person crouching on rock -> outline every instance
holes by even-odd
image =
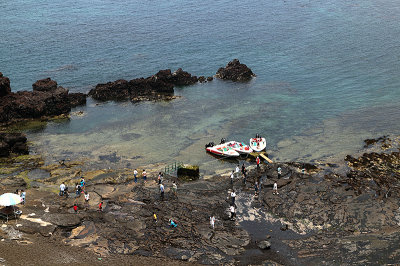
[[[103,210],[103,206],[102,208],[103,204],[103,201],[101,201],[98,206],[99,206],[99,211],[102,212]]]
[[[74,204],[73,208],[75,213],[79,212],[78,211],[78,208],[76,204]]]
[[[85,202],[88,203],[89,199],[89,194],[86,190],[85,192],[85,196],[84,194],[85,200]]]
[[[169,218],[170,227],[174,227],[173,228],[177,227],[177,222],[175,221],[171,218],[170,220]]]

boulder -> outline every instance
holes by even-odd
[[[71,109],[70,101],[68,97],[68,90],[60,87],[55,90],[50,92],[35,91],[31,92],[25,91],[14,93],[4,96],[0,102],[0,123],[15,121],[31,118],[39,118],[45,116],[54,116],[69,113]]]
[[[0,97],[4,96],[11,93],[10,82],[10,81],[8,77],[4,77],[2,73],[0,71]]]
[[[23,154],[28,154],[29,152],[27,144],[27,139],[25,134],[19,133],[5,133],[0,132],[0,157],[5,157],[9,156],[10,153]]]
[[[43,220],[51,223],[61,227],[74,227],[80,224],[82,222],[77,214],[59,213],[47,213],[43,215]]]
[[[270,249],[271,245],[269,241],[265,240],[264,241],[260,241],[257,246],[261,249],[265,250],[266,249]]]
[[[47,92],[49,91],[53,91],[57,89],[57,82],[53,80],[50,79],[52,78],[45,78],[47,79],[37,80],[33,85],[32,83],[33,91],[43,91]]]
[[[86,100],[87,96],[85,93],[69,93],[68,96],[70,103],[71,107],[74,107],[84,105],[86,104]]]
[[[185,165],[183,166],[178,168],[177,173],[177,177],[182,180],[195,180],[199,179],[199,166],[195,165]]]
[[[229,62],[225,68],[221,67],[216,73],[216,77],[223,79],[235,81],[242,81],[240,82],[248,81],[253,77],[256,75],[244,64],[241,64],[238,59],[234,59],[233,61]]]
[[[187,72],[182,70],[182,68],[177,69],[172,75],[171,81],[174,85],[179,86],[185,86],[194,84],[198,82],[198,80],[196,76],[192,76],[191,74]]]

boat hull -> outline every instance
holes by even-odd
[[[266,142],[265,138],[251,138],[250,141],[250,145],[251,149],[252,149],[257,152],[263,151],[266,147]]]
[[[234,150],[230,147],[225,144],[219,144],[221,145],[216,145],[211,147],[207,147],[206,150],[206,151],[219,156],[234,157],[238,157],[240,154]]]

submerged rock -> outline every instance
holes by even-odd
[[[183,166],[178,168],[177,173],[178,179],[185,180],[195,180],[199,179],[199,166],[193,165],[185,165]]]
[[[270,249],[271,245],[272,244],[268,241],[267,240],[263,241],[260,241],[257,246],[261,249]]]
[[[242,81],[240,82],[248,81],[254,77],[255,75],[245,64],[241,64],[238,59],[234,59],[233,61],[229,62],[225,68],[222,67],[218,69],[217,74],[216,72],[216,77],[222,79],[236,81]]]
[[[10,153],[23,154],[28,154],[29,152],[27,144],[27,139],[25,134],[19,133],[1,133],[0,131],[0,157],[6,157],[10,155]]]

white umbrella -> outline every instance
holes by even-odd
[[[12,206],[18,204],[22,202],[22,198],[18,195],[13,193],[5,193],[0,196],[0,206]]]

